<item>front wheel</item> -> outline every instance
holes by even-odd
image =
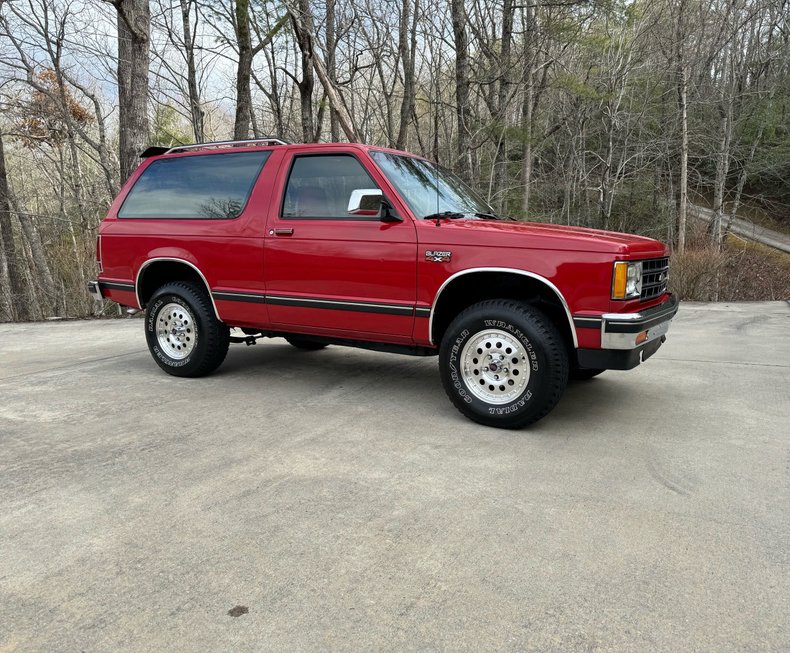
[[[531,305],[511,300],[489,300],[471,306],[458,315],[448,328],[441,343],[439,362],[442,381],[449,398],[462,414],[481,424],[503,428],[520,428],[536,422],[550,412],[560,399],[568,382],[569,366],[567,349],[557,328],[545,314]]]
[[[211,373],[225,360],[229,345],[230,329],[216,318],[208,294],[196,284],[184,282],[173,282],[164,285],[157,290],[148,304],[145,325],[148,347],[156,363],[169,374],[182,377],[198,377]]]

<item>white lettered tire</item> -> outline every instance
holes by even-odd
[[[549,413],[561,398],[568,381],[569,370],[568,353],[561,334],[549,318],[536,307],[513,300],[500,299],[483,301],[466,309],[455,318],[446,331],[441,343],[439,361],[442,383],[450,399],[462,414],[481,424],[503,428],[522,428],[537,421]]]
[[[147,343],[152,356],[158,365],[169,374],[182,377],[199,377],[213,372],[224,360],[228,352],[230,332],[228,327],[216,318],[209,297],[201,287],[189,282],[172,282],[162,286],[156,291],[146,307],[145,331]]]

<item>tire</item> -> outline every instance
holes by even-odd
[[[149,349],[156,363],[168,374],[181,377],[198,377],[206,375],[217,369],[225,359],[229,345],[230,329],[216,318],[210,299],[204,289],[197,284],[186,282],[172,282],[162,286],[156,291],[148,304],[145,323],[146,337]]]
[[[318,342],[314,342],[308,339],[295,336],[289,336],[285,338],[288,343],[294,347],[306,351],[315,351],[323,349],[328,345]]]
[[[569,376],[571,380],[588,380],[600,374],[605,371],[604,369],[582,368],[577,367],[571,369]]]
[[[449,399],[463,415],[483,425],[511,429],[522,428],[537,421],[549,413],[559,401],[567,385],[569,372],[568,353],[561,334],[548,317],[535,307],[512,300],[488,300],[469,307],[455,318],[445,333],[441,343],[439,361],[442,382]]]

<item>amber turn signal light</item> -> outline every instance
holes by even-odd
[[[612,297],[614,299],[620,299],[625,298],[627,279],[627,269],[628,267],[626,262],[616,262],[614,266],[614,271]]]

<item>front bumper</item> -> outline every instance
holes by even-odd
[[[675,296],[671,296],[668,300],[659,305],[637,313],[606,313],[601,316],[601,349],[578,349],[577,354],[579,367],[595,369],[632,369],[654,354],[665,340],[671,321],[678,311],[679,301]]]
[[[671,296],[668,300],[657,306],[637,313],[607,313],[602,315],[601,334],[601,349],[630,350],[664,337],[668,331],[670,323],[677,312],[679,305],[679,301],[675,296]],[[646,331],[648,336],[637,344],[637,337]]]
[[[100,301],[104,300],[100,286],[99,281],[91,280],[93,281],[88,281],[87,285],[88,291],[91,296],[94,300]]]

